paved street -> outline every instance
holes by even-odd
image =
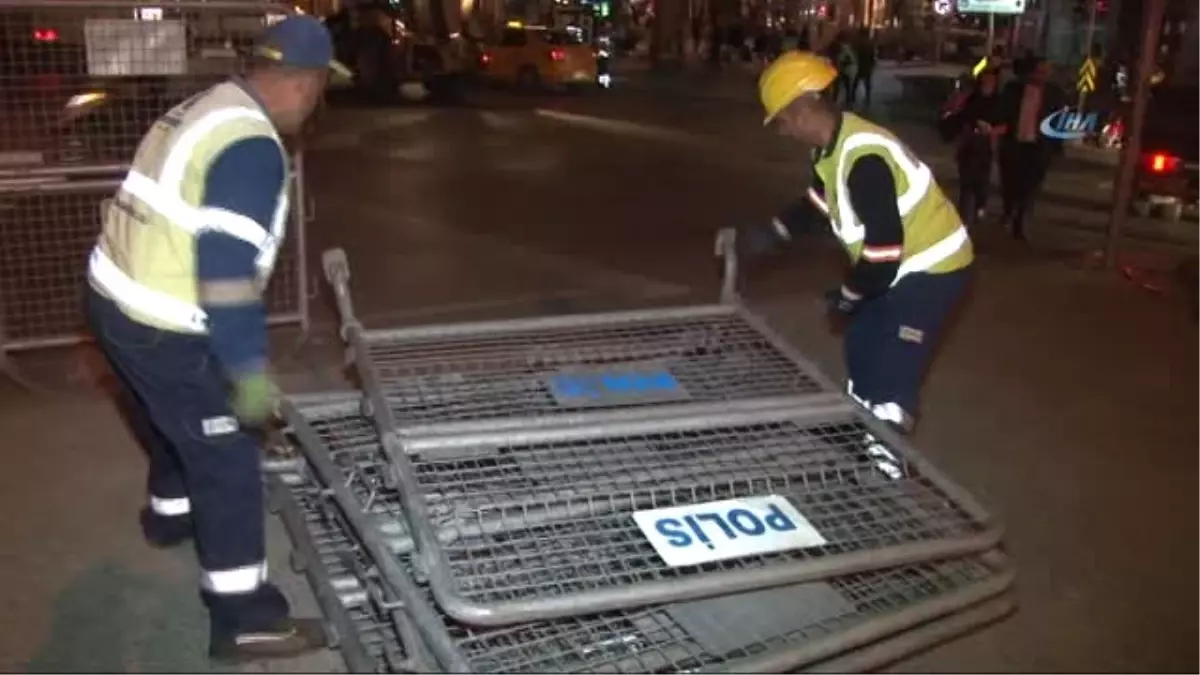
[[[1073,159],[1051,181],[1045,206],[1031,229],[1033,249],[1011,246],[992,228],[976,233],[984,251],[973,291],[929,378],[916,446],[1007,522],[1006,541],[1018,564],[1018,613],[995,626],[895,665],[899,671],[1191,671],[1197,665],[1197,330],[1184,295],[1175,288],[1152,294],[1115,274],[1082,269],[1072,260],[1100,242],[1110,168]],[[332,109],[325,113],[306,159],[316,217],[307,236],[313,276],[323,247],[343,246],[351,261],[356,305],[370,326],[693,302],[716,294],[711,235],[718,227],[762,221],[797,192],[800,161],[761,128],[751,98],[683,96],[630,82],[611,92],[572,98],[484,92],[455,108]],[[203,671],[205,621],[194,589],[195,561],[190,551],[156,552],[142,544],[133,517],[142,498],[143,461],[106,398],[91,386],[94,362],[81,350],[49,395],[0,390],[0,426],[10,461],[0,492],[8,517],[0,524],[9,629],[0,635],[0,670]],[[748,300],[831,375],[841,377],[840,345],[821,318],[818,297],[839,282],[840,253],[829,239],[814,239],[749,277]],[[317,324],[300,350],[294,330],[279,332],[276,364],[289,391],[346,386],[327,294],[313,300]],[[1145,267],[1167,267],[1196,246],[1196,225],[1134,221],[1128,258]],[[273,571],[300,605],[312,605],[302,582],[286,569],[287,542],[273,521],[271,542]],[[948,150],[918,125],[900,131],[946,180]],[[339,667],[334,654],[269,667],[268,671],[326,671]]]

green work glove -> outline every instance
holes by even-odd
[[[266,422],[275,414],[276,408],[277,391],[268,374],[263,371],[239,376],[234,381],[234,390],[231,405],[232,411],[242,423],[253,426],[259,426]]]

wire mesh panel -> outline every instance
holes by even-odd
[[[369,422],[350,407],[307,419],[307,426],[344,472],[362,507],[384,523],[392,550],[426,552],[431,582],[441,605],[458,620],[489,625],[722,594],[986,549],[998,543],[999,530],[974,502],[909,451],[880,442],[854,414],[841,407],[803,411],[792,409],[691,420],[654,420],[618,428],[570,428],[454,438],[408,439],[409,468],[389,463]],[[414,512],[389,488],[391,471],[414,471],[419,512]]]
[[[913,608],[967,590],[964,596],[992,595],[1008,585],[1007,573],[996,570],[979,560],[970,558],[832,578],[825,582],[814,582],[702,600],[489,630],[472,629],[447,619],[445,626],[476,672],[549,672],[646,673],[711,671],[746,672],[790,672],[839,649],[850,633]]]
[[[693,308],[365,332],[369,363],[377,372],[382,389],[400,426],[534,417],[549,414],[672,403],[707,403],[804,395],[830,391],[832,387],[811,365],[786,349],[763,328],[733,307],[715,306]]]
[[[268,22],[284,16],[291,8],[260,2],[173,2],[157,8],[131,2],[40,0],[0,0],[0,327],[0,348],[15,349],[76,342],[82,334],[81,300],[88,252],[98,234],[102,201],[112,197],[141,138],[156,118],[176,103],[240,71],[239,53]],[[283,249],[268,295],[268,307],[275,321],[302,319],[300,228],[304,220],[302,200],[295,200],[289,245]]]
[[[448,642],[460,666],[475,672],[691,672],[709,670],[784,672],[852,650],[919,623],[937,619],[1006,590],[1013,577],[1001,556],[985,555],[840,576],[826,580],[695,601],[575,616],[491,629],[471,628],[440,611],[440,624],[419,624],[430,640]],[[340,424],[343,443],[329,443],[306,431],[309,411],[292,416],[304,452],[346,508],[379,513],[396,500],[381,478],[377,444],[372,458],[369,428]],[[425,585],[415,598],[404,598],[407,605],[436,602],[432,589]],[[396,528],[366,531],[365,535],[395,540]],[[399,554],[406,575],[415,574],[411,555]],[[315,424],[331,417],[326,409],[310,415]]]
[[[295,475],[273,483],[272,487],[281,503],[281,517],[294,546],[293,561],[305,571],[346,662],[352,672],[393,672],[407,667],[406,652],[390,612],[379,604],[380,593],[372,592],[376,587],[370,571],[375,567],[353,534],[339,508],[322,490],[318,483],[304,475]]]

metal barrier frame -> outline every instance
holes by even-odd
[[[338,582],[323,563],[317,543],[306,525],[306,519],[295,496],[296,489],[310,489],[337,511],[344,527],[349,522],[347,513],[328,490],[312,479],[305,462],[301,460],[299,466],[282,465],[264,469],[269,504],[278,515],[293,544],[291,560],[293,569],[304,573],[327,622],[326,629],[331,635],[331,647],[338,649],[350,672],[376,672],[373,661],[349,612]],[[363,596],[358,604],[367,606],[380,622],[390,624],[404,655],[403,671],[428,672],[437,667],[424,644],[424,637],[414,624],[410,613],[388,586],[377,587],[371,580],[379,576],[378,569],[365,570],[364,578],[356,580]],[[346,536],[362,547],[361,541],[349,527]]]
[[[999,596],[962,610],[957,613],[861,647],[851,652],[816,663],[799,671],[805,673],[860,673],[871,672],[938,645],[970,633],[1006,618],[1017,610],[1016,598],[1011,591],[1006,591]]]
[[[662,403],[651,406],[657,415],[669,416],[702,415],[742,409],[757,409],[764,406],[832,403],[847,401],[836,384],[766,325],[762,320],[738,305],[699,305],[642,310],[433,325],[393,329],[363,329],[354,317],[352,305],[345,304],[342,331],[355,356],[355,364],[373,409],[388,417],[384,422],[405,437],[485,433],[509,429],[526,429],[565,424],[599,424],[630,419],[631,413],[626,409],[605,409],[548,415],[493,418],[473,421],[414,424],[398,419],[391,410],[382,386],[383,381],[367,356],[371,342],[466,335],[495,336],[535,329],[574,328],[632,323],[649,320],[735,317],[745,322],[767,339],[771,346],[792,361],[824,390],[823,392],[711,402]],[[342,298],[349,302],[349,287],[343,284],[346,292],[334,291],[339,300],[339,312],[343,311]]]
[[[788,672],[808,665],[820,672],[845,671],[893,662],[913,652],[995,620],[1011,611],[1014,603],[1006,594],[1016,578],[1008,557],[995,548],[974,554],[997,574],[989,579],[903,608],[891,614],[804,644],[795,644],[754,657],[731,660],[699,672]],[[284,412],[308,466],[309,475],[337,501],[355,535],[379,565],[379,582],[388,587],[413,616],[415,625],[445,672],[470,672],[470,661],[459,651],[435,608],[429,604],[416,581],[396,563],[396,558],[361,508],[321,441],[313,435],[307,421],[313,412],[330,406],[352,411],[360,399],[353,393],[338,393],[330,395],[309,395],[298,401],[286,401]],[[410,650],[411,636],[404,646]]]
[[[54,167],[38,166],[16,169],[0,169],[0,196],[38,194],[77,194],[104,189],[116,190],[129,167],[128,163]],[[289,282],[295,285],[296,307],[272,313],[268,316],[268,326],[299,324],[304,336],[310,328],[308,251],[306,229],[311,217],[304,177],[304,159],[302,149],[293,154],[291,214],[293,224],[289,229],[290,245],[294,247],[295,279]],[[16,352],[77,345],[92,341],[81,324],[78,334],[58,334],[9,340],[3,309],[0,305],[0,364],[6,365],[7,374],[18,383],[24,384],[11,363],[10,354]],[[132,9],[140,7],[160,7],[165,5],[135,1],[107,0],[5,0],[0,0],[0,10],[53,9],[69,9],[85,11],[89,9]],[[241,13],[260,11],[264,14],[295,14],[294,7],[273,0],[244,2],[233,0],[172,0],[166,6],[174,10],[206,11],[235,10]],[[59,183],[29,181],[71,177],[90,176],[94,178]],[[86,258],[80,258],[79,265],[86,265]],[[101,231],[97,220],[96,234]]]
[[[350,672],[373,672],[374,668],[341,598],[336,591],[331,574],[322,561],[315,543],[309,533],[299,506],[283,480],[267,472],[267,486],[269,503],[276,509],[293,545],[293,570],[303,572],[328,625],[327,632],[331,633],[333,646],[339,650]]]
[[[691,599],[819,579],[830,576],[988,550],[1000,543],[1003,528],[968,493],[918,455],[903,439],[843,394],[823,394],[716,404],[666,404],[646,410],[618,410],[497,422],[489,421],[442,425],[421,429],[400,426],[382,392],[382,382],[368,355],[367,333],[355,315],[349,289],[349,267],[344,252],[337,248],[323,254],[323,267],[334,292],[342,322],[342,335],[352,352],[365,395],[363,411],[374,424],[400,496],[409,531],[415,542],[417,568],[428,577],[438,603],[452,618],[470,625],[494,626],[580,614],[581,608],[594,612]],[[495,441],[497,437],[578,434],[605,424],[639,425],[686,417],[701,421],[757,410],[778,418],[790,411],[814,406],[849,416],[904,457],[982,527],[978,535],[960,539],[927,541],[879,550],[859,552],[753,570],[712,572],[692,577],[561,595],[517,602],[473,603],[456,591],[448,560],[426,509],[410,453],[443,444]],[[653,312],[542,318],[481,324],[494,331],[509,325],[589,325],[627,316],[657,315]],[[319,446],[320,440],[293,408],[284,410],[285,417],[306,445]],[[409,328],[424,335],[474,332],[479,324]],[[727,305],[689,310],[696,312],[740,312],[731,294]]]

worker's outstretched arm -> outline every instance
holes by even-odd
[[[861,254],[845,285],[844,293],[850,297],[870,297],[887,291],[895,278],[901,261],[904,243],[903,221],[899,212],[896,186],[890,168],[883,159],[875,155],[868,155],[856,160],[847,177],[847,187],[851,204],[857,217],[865,229],[865,238]]]
[[[799,238],[811,232],[816,224],[824,221],[826,216],[805,196],[789,204],[767,223],[748,228],[743,235],[745,251],[752,256],[767,253],[783,245],[789,245]]]
[[[285,178],[284,158],[276,141],[267,137],[253,137],[236,142],[224,150],[209,168],[200,214],[205,228],[197,239],[198,300],[207,314],[211,351],[227,375],[235,381],[250,375],[265,373],[267,365],[266,312],[257,275],[256,260],[261,250],[252,240],[256,234],[267,237]]]

